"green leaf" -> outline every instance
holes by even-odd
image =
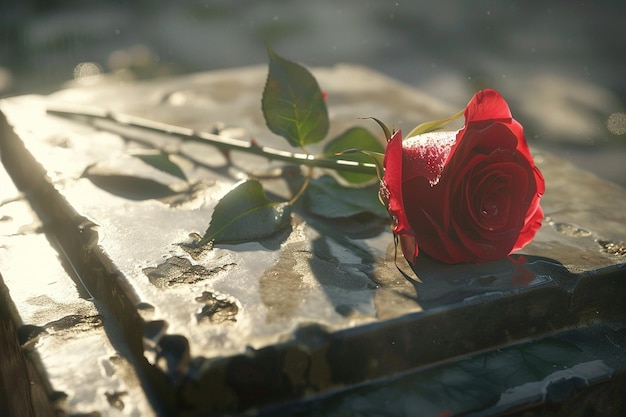
[[[267,198],[261,184],[255,180],[247,180],[239,183],[217,203],[209,226],[203,238],[199,243],[200,246],[209,242],[220,243],[232,243],[257,240],[268,236],[284,228],[290,224],[291,206],[287,203],[273,202]]]
[[[437,130],[441,128],[450,122],[456,119],[464,114],[464,109],[446,119],[426,122],[419,125],[412,130],[409,134],[404,137],[407,138],[430,132]]]
[[[267,125],[270,130],[288,140],[291,145],[302,148],[306,145],[316,143],[324,139],[328,133],[329,125],[328,114],[325,102],[316,80],[308,70],[300,65],[285,59],[276,54],[272,49],[268,47],[269,63],[269,72],[262,98],[262,110]]]
[[[311,180],[304,197],[305,207],[312,213],[321,216],[329,218],[349,217],[364,213],[370,213],[382,217],[388,217],[386,209],[381,203],[378,197],[378,185],[361,188],[347,188],[342,186],[338,183],[329,175],[324,176]]]
[[[353,161],[361,163],[371,162],[378,163],[378,159],[375,154],[384,154],[384,147],[374,135],[366,129],[361,127],[354,127],[347,130],[332,140],[325,146],[324,151],[329,157],[344,160]],[[375,179],[376,175],[363,174],[345,171],[337,170],[337,173],[348,182],[352,184],[361,184]]]
[[[169,154],[159,151],[153,152],[132,153],[131,155],[141,160],[145,163],[159,170],[183,180],[187,181],[186,175],[178,165],[171,161]]]

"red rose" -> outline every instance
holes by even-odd
[[[394,222],[393,234],[398,237],[405,258],[413,265],[419,248],[432,257],[446,263],[483,262],[502,258],[530,242],[541,225],[544,214],[538,202],[545,189],[543,176],[534,163],[520,124],[512,118],[508,105],[497,91],[488,89],[479,92],[471,99],[464,112],[465,126],[457,132],[432,132],[402,140],[401,131],[396,132],[387,144],[384,161],[384,175],[381,184],[381,195]]]

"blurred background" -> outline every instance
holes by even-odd
[[[477,89],[491,87],[500,90],[510,104],[515,117],[524,125],[529,141],[617,184],[626,185],[626,2],[608,0],[603,2],[522,0],[512,1],[487,0],[483,1],[440,0],[436,2],[371,0],[262,1],[226,0],[107,0],[0,0],[0,98],[30,93],[46,94],[64,87],[67,83],[143,79],[239,66],[267,63],[265,45],[269,43],[279,54],[309,66],[330,66],[342,62],[365,65],[462,108]]]

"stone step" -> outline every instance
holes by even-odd
[[[439,416],[467,415],[472,417],[501,415],[512,416],[579,415],[582,411],[592,415],[613,416],[624,408],[624,401],[614,392],[626,383],[625,379],[623,355],[626,344],[626,327],[623,318],[565,330],[537,339],[509,345],[496,349],[446,361],[395,376],[356,386],[351,389],[332,392],[320,399],[291,402],[265,410],[256,417],[296,415],[300,417],[318,416],[322,409],[325,415],[382,415],[403,416],[419,409],[419,415]]]
[[[259,101],[266,69],[253,67],[127,85],[69,89],[47,96],[16,97],[0,101],[3,163],[41,217],[51,253],[65,253],[72,266],[72,283],[62,285],[93,296],[92,313],[82,317],[95,328],[93,317],[108,317],[113,330],[103,333],[157,396],[150,404],[163,412],[188,414],[248,412],[343,390],[468,357],[606,321],[623,323],[626,307],[622,301],[626,286],[623,278],[626,192],[537,148],[533,152],[549,186],[542,201],[547,217],[534,242],[514,257],[482,265],[443,265],[421,256],[414,270],[423,284],[406,281],[396,268],[392,236],[386,219],[366,215],[332,220],[311,213],[304,203],[296,208],[291,230],[257,242],[216,246],[209,250],[193,251],[185,245],[207,228],[216,202],[238,180],[251,173],[261,177],[274,197],[290,194],[283,164],[233,152],[229,161],[216,148],[184,142],[179,137],[120,126],[105,121],[91,125],[46,114],[46,107],[63,105],[97,107],[199,132],[216,130],[276,148],[287,147],[263,126]],[[423,121],[444,118],[456,110],[377,73],[359,67],[343,66],[313,71],[328,96],[333,135],[356,123],[371,128],[371,123],[357,118],[370,115],[411,127]],[[164,174],[128,155],[146,146],[176,151],[189,182]],[[621,375],[626,363],[616,363],[611,369]],[[54,320],[29,324],[47,329]],[[600,354],[592,360],[606,361]]]
[[[53,234],[46,233],[46,226],[31,205],[27,196],[16,189],[4,168],[0,166],[0,266],[0,324],[2,330],[0,340],[0,386],[7,397],[0,404],[0,415],[23,416],[89,415],[95,413],[102,416],[155,415],[141,382],[137,368],[124,343],[114,336],[119,330],[107,307],[93,299],[88,289],[83,286],[71,260],[67,258]]]

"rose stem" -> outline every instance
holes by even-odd
[[[222,149],[241,151],[265,157],[272,160],[278,160],[309,166],[376,175],[376,165],[372,163],[363,163],[354,161],[320,157],[305,153],[295,153],[258,145],[254,142],[230,138],[207,132],[195,130],[126,114],[109,112],[103,109],[95,108],[88,109],[84,106],[76,107],[53,107],[46,108],[48,114],[71,119],[87,119],[82,121],[93,124],[97,128],[104,130],[120,133],[120,128],[125,127],[146,130],[177,137],[185,141],[197,142],[212,145]],[[98,121],[110,122],[105,127]]]

